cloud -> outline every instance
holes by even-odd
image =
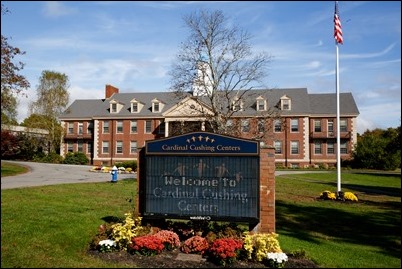
[[[343,53],[342,58],[347,59],[361,59],[374,58],[386,55],[389,52],[395,47],[396,43],[393,43],[391,44],[381,51],[379,52],[370,53],[352,54],[344,54]]]
[[[62,2],[58,1],[45,1],[44,4],[43,12],[46,17],[55,18],[61,17],[63,16],[70,15],[76,13],[76,10],[70,7],[65,6]]]

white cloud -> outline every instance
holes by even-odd
[[[76,11],[76,10],[70,7],[68,7],[61,2],[59,1],[46,1],[43,9],[43,12],[47,17],[56,18],[63,16],[74,14]]]

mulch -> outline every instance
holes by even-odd
[[[200,255],[194,254],[184,254],[177,249],[170,251],[164,251],[160,254],[153,256],[146,256],[135,254],[130,254],[126,251],[103,253],[93,250],[88,251],[89,255],[94,256],[106,261],[118,264],[132,265],[132,267],[143,268],[270,268],[267,264],[257,262],[245,261],[235,261],[234,263],[221,266],[207,260]],[[288,260],[283,268],[319,268],[314,262],[307,259],[300,258],[296,258],[288,254]]]

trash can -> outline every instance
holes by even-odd
[[[118,168],[115,166],[113,166],[111,173],[111,177],[112,177],[111,181],[112,183],[116,183],[117,182]]]

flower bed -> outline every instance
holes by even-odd
[[[183,253],[190,254],[199,254],[205,259],[219,266],[226,266],[238,261],[264,263],[266,264],[270,262],[272,266],[283,267],[287,260],[287,255],[282,252],[277,239],[278,235],[274,233],[251,233],[234,226],[226,225],[219,226],[216,222],[211,226],[207,226],[189,222],[188,225],[194,226],[184,231],[193,230],[193,235],[184,240],[188,234],[178,234],[183,231],[182,227],[172,225],[167,229],[162,229],[158,227],[142,226],[141,223],[142,217],[135,217],[130,213],[126,213],[126,219],[121,222],[108,226],[102,224],[102,228],[91,243],[91,249],[95,250],[99,250],[101,244],[104,245],[107,239],[108,245],[113,246],[110,251],[125,251],[132,255],[153,256],[159,255],[163,252],[177,250]],[[201,231],[201,227],[208,230]]]

